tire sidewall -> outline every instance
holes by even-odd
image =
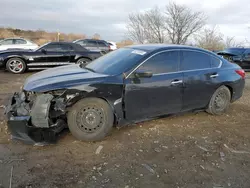
[[[10,72],[14,74],[20,74],[24,72],[25,72],[26,68],[26,64],[24,60],[20,58],[10,58],[6,63],[6,69]],[[9,64],[12,60],[13,62],[13,60],[17,60],[21,62],[22,62],[23,67],[22,71],[18,72],[19,73],[14,72],[10,69]]]
[[[89,141],[97,141],[102,139],[108,135],[108,134],[111,130],[113,126],[114,120],[114,115],[111,108],[107,102],[101,99],[97,98],[87,98],[79,101],[73,106],[71,108],[67,115],[69,129],[73,136],[80,140]],[[94,106],[103,109],[105,124],[99,128],[99,129],[92,133],[87,133],[83,131],[77,126],[76,122],[77,114],[84,106]]]
[[[226,112],[229,107],[231,99],[231,93],[229,89],[225,86],[220,86],[214,93],[210,100],[209,105],[207,111],[207,112],[212,114],[215,115],[220,115]],[[226,94],[227,98],[226,101],[227,99],[226,107],[222,110],[221,111],[217,110],[214,103],[215,101],[215,99],[219,92],[222,92]]]
[[[85,65],[89,64],[91,60],[90,60],[86,58],[79,58],[76,63],[76,64],[80,64],[80,60],[81,62],[82,60],[86,62],[81,64]]]

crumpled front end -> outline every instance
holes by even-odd
[[[53,95],[49,93],[37,93],[22,91],[24,92],[15,93],[10,99],[5,111],[8,119],[8,129],[10,130],[13,139],[17,139],[29,144],[44,144],[55,143],[57,139],[58,134],[66,127],[66,107],[64,99],[59,96]]]

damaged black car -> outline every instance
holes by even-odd
[[[201,49],[187,46],[171,45],[155,45],[138,45],[122,48],[100,57],[84,67],[80,64],[59,67],[43,71],[30,76],[25,82],[20,92],[14,93],[6,107],[6,114],[8,118],[8,126],[13,138],[21,140],[27,143],[52,143],[56,141],[58,136],[63,130],[68,128],[74,137],[80,140],[89,141],[101,140],[109,134],[113,126],[121,126],[162,116],[168,114],[196,110],[205,110],[209,113],[217,115],[224,113],[228,108],[230,104],[241,97],[245,83],[245,73],[238,65],[231,63],[211,52]]]
[[[235,63],[242,67],[244,69],[250,69],[250,48],[228,48],[221,51],[216,52],[216,53],[229,61],[233,63]]]

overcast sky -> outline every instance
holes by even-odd
[[[59,31],[68,33],[70,32],[84,34],[91,36],[95,33],[99,33],[103,39],[115,41],[121,40],[125,38],[127,17],[129,13],[139,11],[147,10],[155,6],[164,7],[168,2],[168,0],[0,0],[0,27],[14,27],[24,29],[41,29],[49,31]],[[238,41],[243,40],[246,38],[250,39],[250,29],[248,28],[250,25],[250,9],[249,0],[175,0],[175,2],[186,5],[195,10],[204,11],[209,18],[207,23],[210,25],[217,25],[223,34],[229,36],[235,36]]]

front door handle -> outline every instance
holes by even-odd
[[[210,75],[210,78],[214,78],[219,76],[219,74],[215,73],[217,74],[214,74]]]
[[[184,82],[181,80],[175,80],[170,83],[174,85],[175,84],[180,84]]]

